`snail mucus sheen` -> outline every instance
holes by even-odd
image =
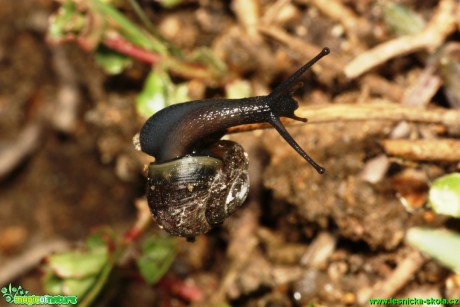
[[[148,170],[148,183],[147,196],[149,207],[156,222],[170,234],[192,239],[197,235],[205,233],[223,221],[242,205],[249,192],[248,165],[248,158],[243,148],[235,142],[219,140],[226,134],[228,128],[244,124],[263,123],[270,123],[286,141],[309,163],[315,168],[318,173],[323,174],[325,169],[312,160],[290,135],[280,121],[280,117],[286,117],[304,122],[308,120],[297,116],[293,113],[298,107],[297,101],[291,96],[298,87],[298,78],[315,63],[330,52],[328,48],[324,48],[321,52],[279,85],[269,95],[237,99],[213,99],[199,100],[177,104],[165,108],[151,116],[142,127],[139,138],[141,150],[155,158],[155,162],[150,163]]]

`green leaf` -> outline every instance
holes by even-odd
[[[429,194],[429,204],[436,213],[443,214],[458,218],[460,217],[460,173],[453,173],[448,175],[438,178],[434,181],[430,189]]]
[[[95,59],[99,66],[100,66],[109,74],[118,74],[122,72],[125,68],[129,67],[132,63],[132,59],[127,56],[114,51],[103,46],[100,46],[97,50],[95,54]]]
[[[89,250],[100,250],[98,249],[103,248],[107,249],[107,245],[110,244],[115,244],[114,240],[115,240],[114,234],[111,229],[107,228],[101,228],[96,232],[88,236],[85,241],[86,248]]]
[[[136,106],[138,113],[139,113],[145,116],[149,116],[155,113],[169,105],[169,91],[168,87],[172,87],[172,83],[167,73],[160,71],[152,71],[147,78],[144,84],[144,87],[140,94],[136,98]]]
[[[140,94],[136,98],[136,108],[139,114],[148,117],[166,107],[173,104],[190,100],[188,93],[188,85],[186,84],[175,85],[171,80],[168,74],[164,71],[160,69],[154,69],[149,75],[144,83],[144,87]]]
[[[47,257],[47,263],[43,268],[45,272],[43,280],[45,289],[47,293],[55,295],[78,295],[79,304],[88,306],[93,302],[105,286],[110,275],[117,257],[121,255],[117,247],[116,238],[113,232],[110,228],[101,228],[87,238],[85,242],[86,247],[85,251],[73,251],[65,252]],[[110,258],[108,246],[111,246]]]
[[[460,274],[460,234],[444,230],[438,230],[419,228],[411,228],[407,233],[406,238],[407,242],[433,258],[436,259],[447,267]]]
[[[94,288],[96,283],[98,279],[98,276],[91,276],[83,278],[73,279],[75,278],[61,278],[54,274],[54,272],[49,268],[47,268],[43,279],[45,292],[51,295],[76,295],[82,299],[85,294],[90,290]]]
[[[175,250],[172,239],[168,237],[151,237],[144,242],[141,256],[137,260],[137,265],[141,274],[149,284],[153,284],[159,280],[167,271],[174,260]]]
[[[50,40],[55,41],[59,41],[64,39],[70,34],[78,34],[85,27],[86,23],[86,17],[77,10],[76,2],[69,0],[63,3],[60,7],[57,13],[51,17],[48,29],[48,36]]]
[[[73,278],[63,280],[63,292],[61,292],[65,295],[74,295],[80,297],[81,297],[87,293],[93,287],[97,280],[97,276],[92,276],[87,278],[79,279],[71,279]]]
[[[58,278],[73,278],[78,279],[98,275],[106,264],[109,262],[109,254],[106,241],[105,241],[103,236],[111,235],[107,231],[101,230],[102,231],[92,234],[87,238],[85,243],[86,247],[86,251],[69,251],[56,254],[47,257],[48,262],[48,266]]]
[[[45,273],[43,277],[43,281],[45,292],[51,295],[54,295],[63,294],[63,279],[62,279],[55,275],[49,266],[46,266],[43,268]]]
[[[156,52],[163,55],[167,54],[168,52],[167,46],[164,44],[157,38],[148,34],[142,30],[135,24],[128,19],[120,12],[115,8],[109,4],[99,0],[91,0],[91,3],[96,10],[107,19],[116,24],[119,30],[125,38],[134,44],[139,46],[145,49]]]
[[[49,265],[56,275],[61,278],[83,278],[96,275],[101,271],[103,267],[108,261],[108,255],[106,247],[103,247],[98,249],[94,249],[90,252],[73,251],[52,255],[48,257]]]

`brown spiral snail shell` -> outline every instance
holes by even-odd
[[[317,61],[329,53],[329,48],[324,48],[317,56],[304,65],[268,95],[238,99],[214,99],[200,100],[172,105],[151,116],[142,127],[139,138],[142,151],[156,158],[155,162],[150,164],[148,170],[148,184],[147,197],[149,206],[156,222],[170,234],[190,238],[205,233],[215,226],[221,223],[245,202],[249,190],[248,167],[248,158],[242,147],[234,142],[220,140],[229,128],[237,125],[266,122],[271,124],[292,147],[321,174],[326,170],[314,162],[289,134],[280,121],[280,117],[286,117],[305,122],[307,119],[296,116],[294,112],[298,107],[298,103],[292,96],[298,78]]]

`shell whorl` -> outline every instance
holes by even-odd
[[[216,225],[221,223],[239,207],[240,207],[246,198],[249,190],[248,167],[248,158],[242,147],[234,142],[226,141],[218,141],[206,150],[207,155],[199,156],[188,156],[168,162],[159,164],[151,163],[149,166],[147,199],[154,218],[159,225],[171,234],[190,238],[207,232]]]

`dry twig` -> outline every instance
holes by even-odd
[[[405,159],[419,161],[435,161],[456,162],[460,161],[460,141],[456,139],[420,139],[416,140],[400,139],[389,139],[381,142],[382,145],[385,151],[388,155],[397,156]]]
[[[258,28],[261,33],[278,41],[286,45],[288,49],[293,51],[298,54],[303,58],[310,59],[317,55],[321,50],[322,48],[304,41],[289,34],[284,29],[274,26],[270,27],[265,25]],[[330,81],[337,77],[337,75],[341,73],[346,62],[336,55],[331,54],[323,60],[317,63],[311,68],[315,71],[321,71],[322,78]]]
[[[266,26],[259,27],[259,31],[263,34],[287,46],[288,49],[293,51],[303,58],[306,59],[312,58],[320,52],[321,48],[315,45],[306,42],[289,34],[282,28],[275,26]],[[321,72],[320,78],[327,83],[330,83],[342,75],[346,62],[343,58],[339,56],[332,50],[332,53],[326,58],[312,67],[313,70]],[[394,83],[392,83],[377,75],[373,74],[374,75],[367,75],[368,79],[364,81],[365,83],[373,93],[382,94],[394,101],[400,101],[403,95],[403,89]]]
[[[403,88],[397,84],[386,79],[376,74],[368,74],[359,81],[364,86],[368,87],[371,93],[374,94],[379,95],[386,98],[396,102],[400,102],[403,98],[405,93]]]
[[[236,0],[232,2],[232,8],[236,15],[238,19],[245,29],[251,38],[257,38],[258,34],[257,29],[257,25],[259,24],[260,14],[260,5],[258,1],[250,0]]]
[[[71,133],[76,128],[78,115],[77,113],[79,105],[81,101],[80,91],[76,73],[71,65],[71,61],[62,48],[57,47],[53,49],[52,58],[55,71],[59,79],[60,86],[58,92],[55,105],[54,104],[50,114],[50,122],[56,129],[65,133]]]
[[[412,279],[415,272],[422,266],[426,259],[422,256],[420,252],[414,249],[406,258],[399,263],[397,267],[385,280],[381,282],[376,284],[369,295],[364,295],[359,298],[361,305],[368,301],[369,298],[374,297],[379,297],[384,298],[391,297],[401,289],[406,283]]]
[[[439,124],[445,126],[448,130],[452,130],[456,131],[460,125],[460,110],[453,109],[431,108],[430,109],[404,106],[386,101],[374,101],[373,103],[359,104],[329,104],[305,107],[301,107],[295,112],[299,116],[309,118],[309,123],[324,123],[340,121],[405,121],[432,124]],[[270,124],[252,124],[239,126],[229,129],[228,133],[233,133],[266,128],[270,128]],[[287,125],[291,125],[298,122],[288,119],[283,119],[283,123]]]
[[[15,143],[9,146],[4,148],[0,153],[0,180],[4,178],[20,164],[27,157],[39,146],[40,142],[40,136],[42,129],[41,125],[35,124],[31,124],[25,128],[20,134],[17,139]]]
[[[421,32],[416,34],[403,36],[383,43],[363,53],[356,57],[346,66],[344,71],[346,76],[351,79],[355,78],[369,70],[395,57],[424,49],[431,51],[436,49],[445,41],[446,37],[456,30],[456,10],[458,6],[454,0],[442,0],[439,4],[438,8],[433,17],[425,29]]]

